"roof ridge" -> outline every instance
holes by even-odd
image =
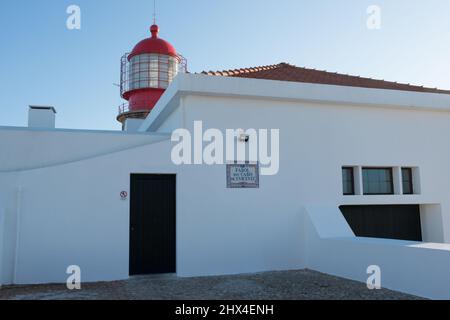
[[[276,64],[272,65],[268,65],[253,67],[248,68],[232,69],[217,71],[204,71],[199,74],[208,75],[213,75],[228,76],[228,74],[236,75],[244,73],[252,73],[262,71],[271,70],[277,68],[281,64]]]
[[[426,87],[423,85],[407,83],[405,83],[394,81],[383,79],[379,79],[366,76],[348,74],[337,72],[332,72],[325,70],[319,70],[314,68],[300,67],[295,65],[287,64],[288,65],[299,69],[316,71],[317,72],[321,72],[329,74],[344,76],[348,77],[357,78],[362,80],[366,80],[377,81],[387,83],[394,84],[402,86],[407,86],[434,90],[446,92],[450,93],[450,90],[440,89],[436,87]]]

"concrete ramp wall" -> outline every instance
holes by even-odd
[[[433,299],[450,299],[450,273],[447,268],[450,264],[450,245],[446,244],[424,243],[383,239],[357,238],[349,233],[347,228],[342,225],[342,218],[346,222],[338,208],[328,207],[305,207],[303,211],[305,215],[305,224],[307,243],[307,264],[309,269],[366,283],[369,276],[366,269],[370,266],[375,265],[381,267],[381,284],[384,288]]]

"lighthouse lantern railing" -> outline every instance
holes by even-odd
[[[126,93],[134,90],[151,88],[160,89],[166,89],[179,72],[187,73],[187,61],[182,55],[173,56],[158,54],[141,54],[128,59],[129,55],[127,52],[121,59],[121,71],[120,84],[121,96],[124,97]]]

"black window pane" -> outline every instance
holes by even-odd
[[[393,185],[393,174],[391,168],[363,168],[363,184],[364,194],[368,195],[387,194],[394,194]]]
[[[412,194],[414,193],[413,186],[412,169],[410,168],[403,168],[402,171],[402,175],[403,193],[406,194]]]
[[[343,185],[343,189],[344,195],[353,195],[355,194],[354,189],[354,181],[353,168],[345,167],[342,170]]]

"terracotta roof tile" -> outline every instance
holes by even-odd
[[[297,82],[346,86],[382,89],[434,93],[450,94],[450,90],[444,90],[413,85],[361,77],[362,76],[355,76],[299,67],[285,63],[280,64],[231,70],[203,72],[201,74],[217,76],[236,77]]]

